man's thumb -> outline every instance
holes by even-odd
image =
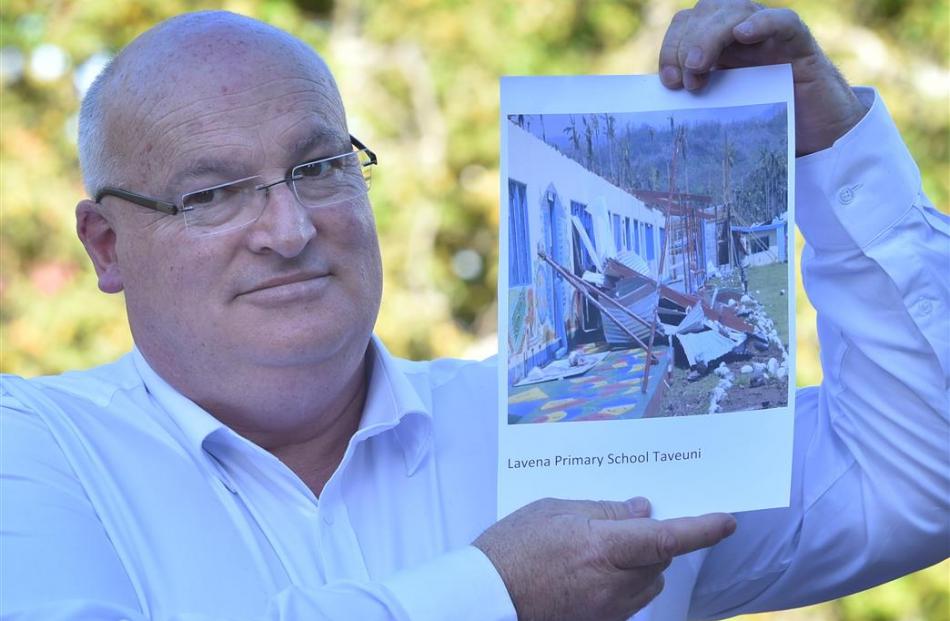
[[[596,503],[598,507],[599,511],[602,515],[593,517],[601,519],[614,520],[623,520],[637,518],[645,518],[650,516],[651,512],[651,506],[649,501],[643,497],[634,497],[624,501],[600,501]]]

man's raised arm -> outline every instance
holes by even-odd
[[[950,374],[947,310],[950,299],[950,226],[921,193],[919,173],[879,97],[869,89],[850,90],[795,13],[732,0],[703,2],[673,20],[660,56],[660,71],[666,86],[702,89],[710,68],[791,62],[795,82],[797,151],[796,190],[797,221],[807,243],[802,266],[806,290],[817,311],[824,380],[821,387],[801,390],[797,402],[791,508],[738,515],[738,534],[709,552],[694,591],[691,617],[722,617],[751,611],[799,606],[861,590],[947,558],[950,471],[947,385]]]

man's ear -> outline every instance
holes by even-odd
[[[76,210],[76,227],[78,236],[82,243],[93,264],[98,277],[98,285],[101,291],[108,293],[117,293],[123,290],[123,283],[116,251],[116,234],[112,224],[102,212],[101,206],[90,200],[86,199],[78,203]]]

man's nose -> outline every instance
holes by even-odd
[[[259,218],[253,223],[248,237],[251,250],[258,253],[274,252],[285,258],[292,258],[300,254],[317,235],[317,231],[311,216],[311,212],[298,201],[288,184],[282,183],[261,191],[266,204]]]

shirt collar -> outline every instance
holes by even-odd
[[[394,358],[374,334],[367,350],[367,361],[370,369],[369,384],[360,425],[350,442],[354,445],[382,432],[392,429],[403,453],[407,474],[412,475],[420,466],[430,448],[432,432],[431,412],[426,408],[420,396]],[[148,391],[181,431],[188,448],[199,453],[204,450],[206,441],[212,436],[225,435],[245,440],[198,405],[180,393],[155,372],[136,346],[131,353],[134,364]]]
[[[430,410],[426,407],[416,388],[411,384],[405,373],[399,366],[398,360],[391,355],[379,338],[374,335],[368,349],[368,361],[370,365],[370,379],[360,427],[353,439],[356,442],[391,428],[403,452],[407,473],[410,477],[421,465],[431,446],[432,430],[432,418]]]
[[[181,431],[188,448],[198,452],[202,451],[205,440],[217,432],[228,429],[225,425],[202,408],[179,392],[164,380],[148,363],[136,346],[132,352],[133,362],[149,393]]]

